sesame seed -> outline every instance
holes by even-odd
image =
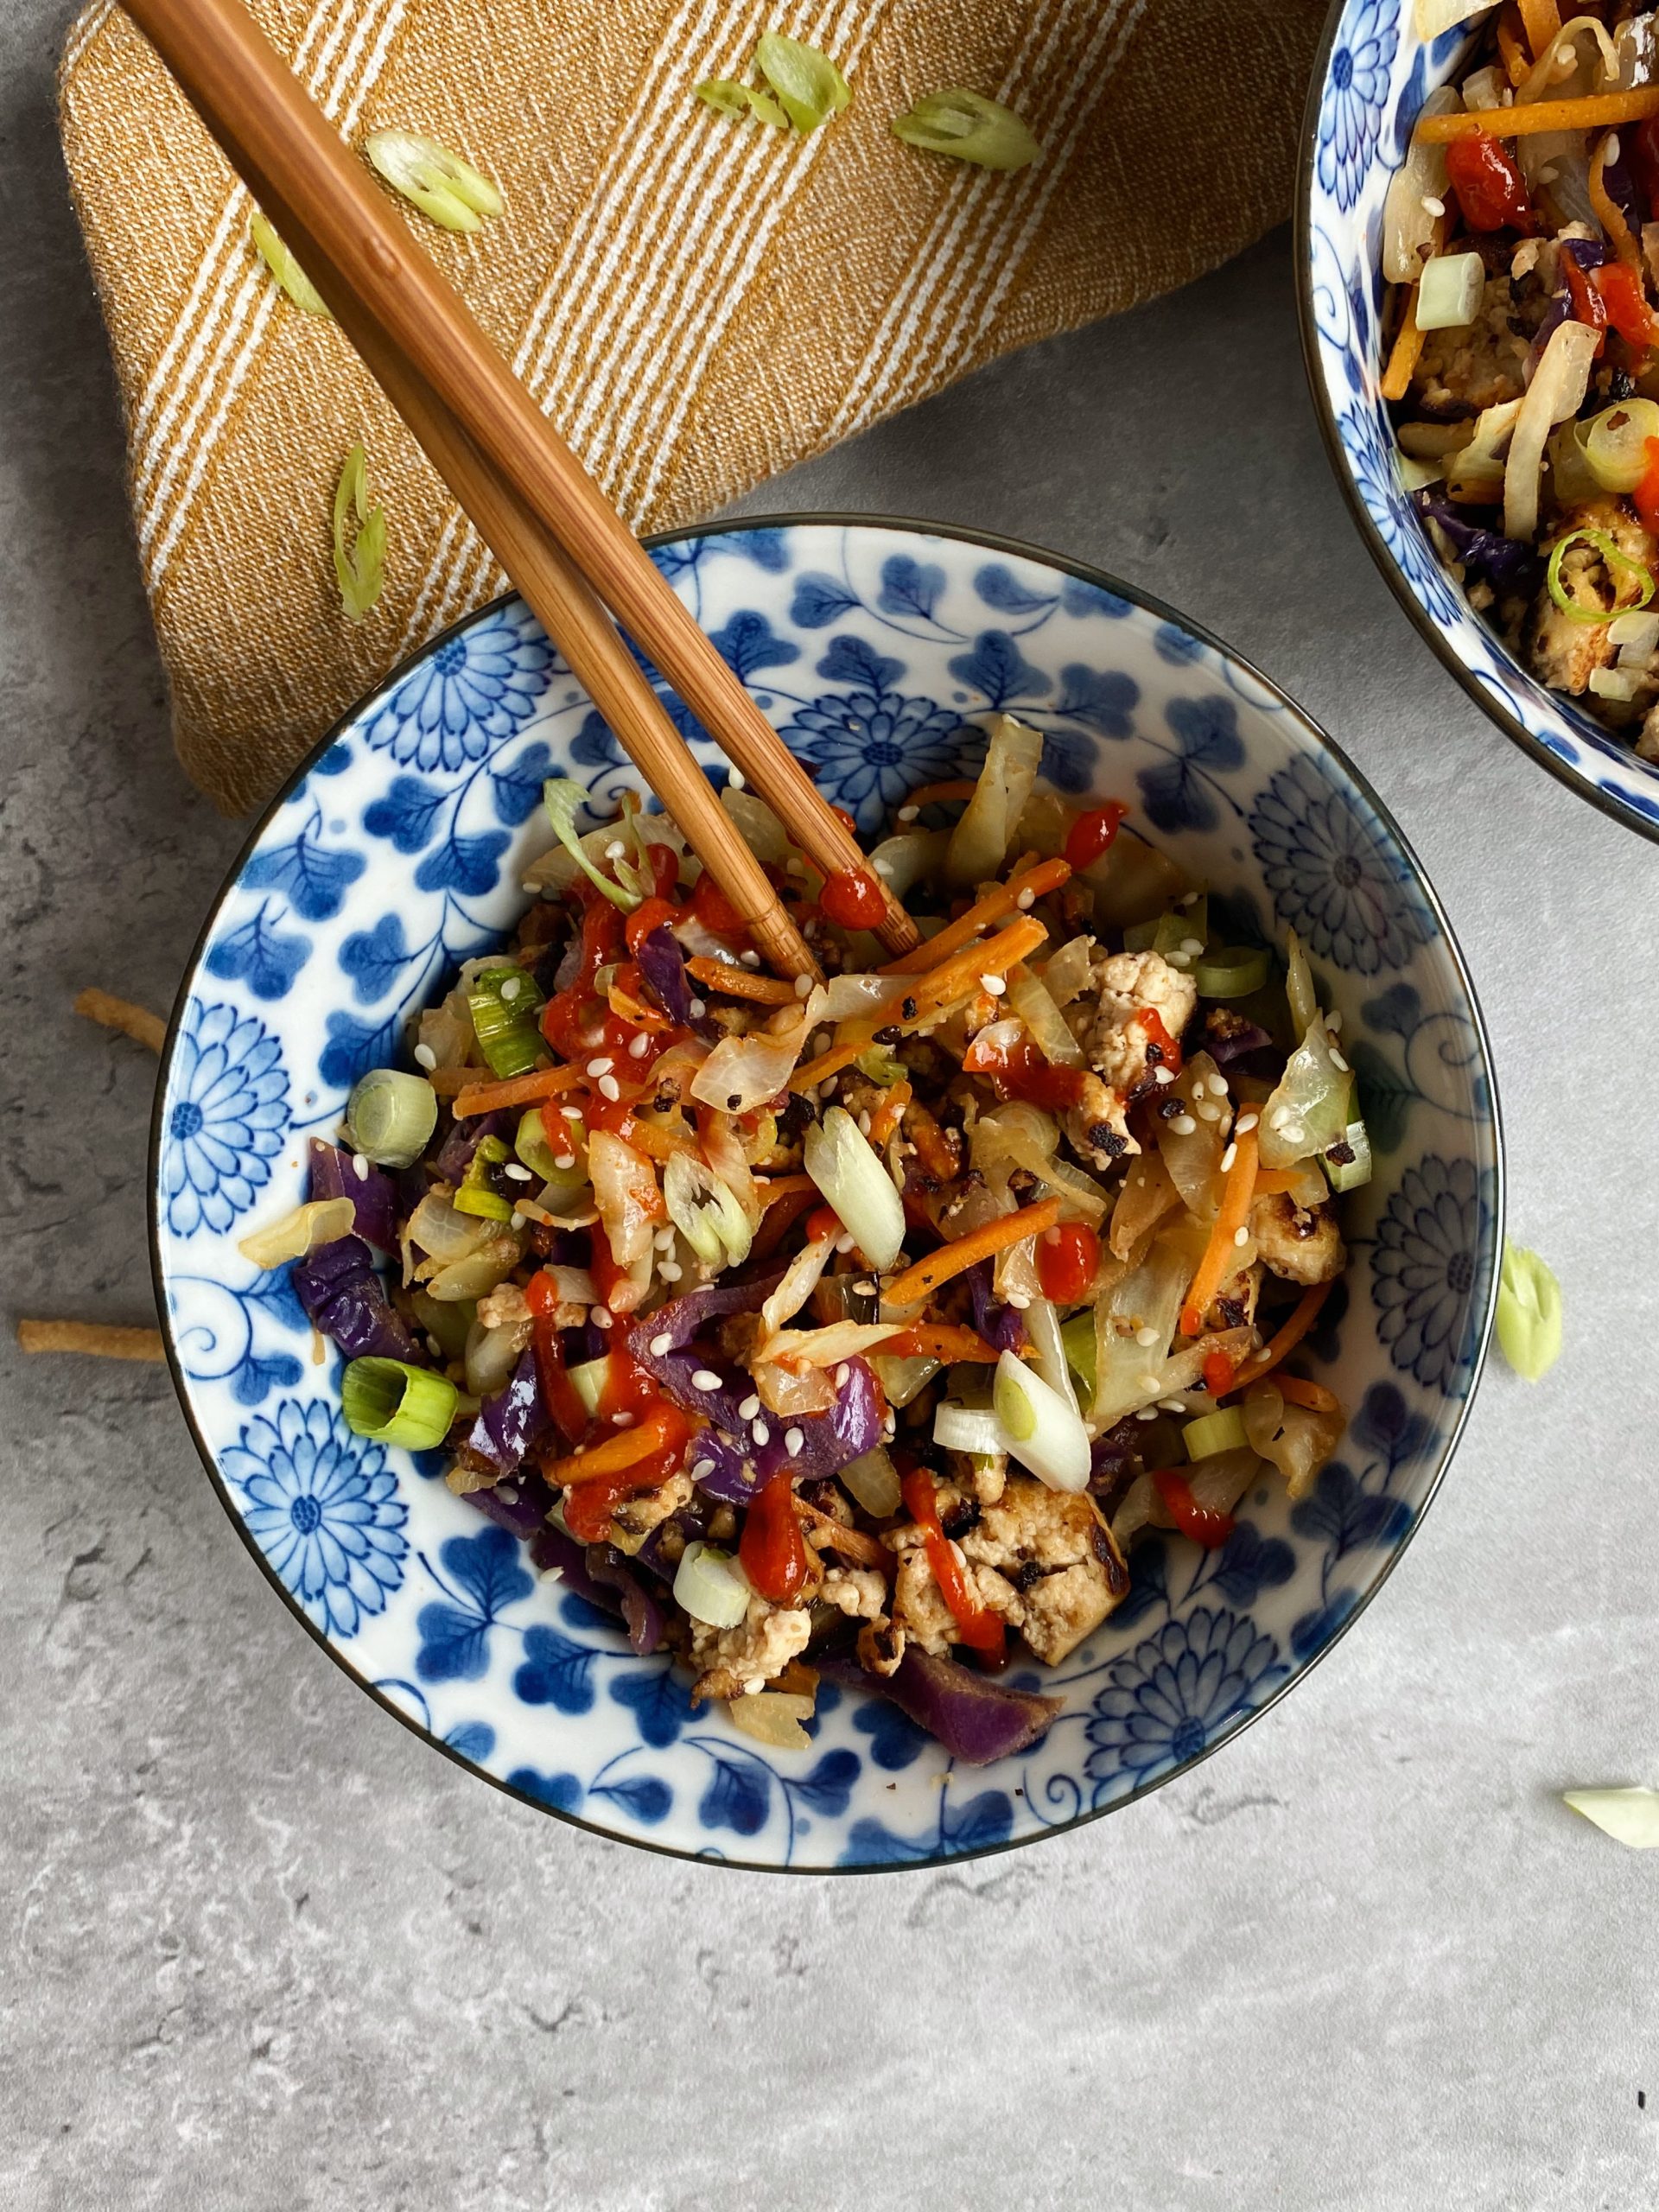
[[[1187,1114],[1179,1114],[1171,1118],[1168,1125],[1173,1132],[1184,1135],[1194,1133],[1198,1126],[1193,1116]]]
[[[739,954],[739,964],[750,969],[758,969],[760,964],[760,957],[757,950],[748,950]]]
[[[1035,894],[1027,889],[1020,893],[1016,899],[1015,905],[1020,911],[1027,912],[1035,905]]]
[[[524,1226],[525,1217],[515,1208],[510,1215],[508,1224],[509,1229],[514,1231],[520,1230]]]
[[[1338,1011],[1328,1014],[1325,1018],[1326,1027],[1333,1034],[1340,1032],[1343,1022],[1343,1014]]]
[[[1159,1402],[1159,1409],[1166,1413],[1180,1414],[1185,1411],[1185,1408],[1182,1401],[1176,1399],[1163,1399]]]
[[[1349,1072],[1349,1064],[1340,1052],[1332,1046],[1330,1055],[1332,1064],[1339,1072]]]
[[[990,996],[996,997],[1002,995],[1007,990],[1006,980],[999,975],[987,973],[982,975],[979,980],[982,987]]]
[[[691,1377],[692,1386],[701,1391],[709,1391],[721,1388],[721,1378],[718,1373],[705,1368],[695,1370]]]
[[[636,1059],[639,1059],[645,1057],[649,1049],[649,1039],[646,1033],[641,1033],[632,1040],[628,1047],[629,1056]]]
[[[1137,1409],[1135,1417],[1141,1421],[1148,1422],[1157,1418],[1157,1408],[1152,1405]]]
[[[855,1294],[875,1295],[876,1285],[873,1280],[861,1280],[851,1286]]]
[[[1018,1290],[1012,1290],[1007,1294],[1005,1302],[1015,1310],[1023,1312],[1028,1308],[1031,1302],[1030,1294]]]
[[[1203,951],[1203,941],[1195,938],[1187,938],[1182,941],[1179,950],[1191,956]]]
[[[715,1471],[715,1462],[707,1459],[702,1459],[694,1463],[690,1471],[693,1482],[699,1482]]]
[[[582,1109],[572,1106],[564,1106],[559,1109],[563,1117],[574,1122],[580,1122],[583,1117]]]
[[[1192,956],[1178,949],[1170,952],[1166,957],[1167,965],[1183,971],[1190,968]]]
[[[890,878],[893,874],[893,865],[889,861],[883,859],[876,859],[872,862],[874,873],[884,879]]]
[[[562,1170],[573,1169],[576,1162],[574,1153],[567,1153],[555,1155],[555,1166]]]
[[[784,1440],[786,1452],[791,1459],[798,1456],[804,1446],[804,1431],[798,1426],[792,1426],[785,1432]]]
[[[1240,1116],[1236,1125],[1236,1132],[1239,1135],[1247,1134],[1258,1126],[1259,1116],[1254,1110]]]
[[[920,807],[913,804],[908,804],[897,810],[895,820],[903,823],[913,822],[919,817]]]
[[[1220,1120],[1223,1109],[1219,1105],[1210,1100],[1195,1100],[1195,1108],[1198,1116],[1208,1123],[1215,1123]]]
[[[857,1125],[861,1135],[868,1138],[871,1132],[873,1126],[872,1119],[868,1109],[861,1109],[857,1118]]]
[[[674,1247],[676,1231],[672,1226],[667,1226],[657,1231],[653,1240],[657,1249],[664,1252],[671,1252]]]
[[[740,1417],[747,1421],[752,1421],[760,1412],[760,1402],[757,1395],[752,1393],[741,1402],[738,1410]]]
[[[834,1378],[836,1389],[844,1388],[850,1376],[850,1368],[844,1363],[836,1367]]]
[[[615,1063],[611,1057],[599,1057],[589,1060],[587,1064],[586,1071],[589,1077],[598,1078],[611,1071]]]
[[[682,1279],[683,1268],[677,1262],[665,1260],[660,1263],[658,1272],[664,1281],[676,1282]]]
[[[505,1164],[504,1171],[507,1178],[520,1182],[527,1182],[532,1179],[531,1171],[517,1162]]]
[[[694,997],[689,1001],[688,1010],[691,1019],[695,1020],[702,1019],[707,1014],[707,1002],[700,997]]]
[[[836,1238],[834,1249],[839,1255],[849,1255],[855,1250],[855,1240],[850,1234],[845,1234]]]
[[[632,1425],[635,1416],[630,1412],[626,1411],[612,1414],[611,1418],[613,1425],[620,1428],[625,1428]]]
[[[518,995],[522,988],[521,977],[513,976],[504,980],[499,987],[499,995],[504,1002],[509,1002]]]
[[[1157,1376],[1150,1375],[1144,1375],[1137,1380],[1135,1387],[1147,1392],[1155,1394],[1160,1387]]]
[[[1424,212],[1437,219],[1446,213],[1445,202],[1435,194],[1423,194],[1420,201]]]
[[[806,975],[800,975],[794,979],[794,988],[797,997],[804,1000],[810,995],[813,986],[811,978]]]
[[[1234,1240],[1235,1247],[1243,1248],[1249,1243],[1250,1233],[1247,1226],[1241,1225],[1235,1232]]]
[[[806,872],[804,864],[798,857],[791,855],[785,862],[785,872],[790,875],[804,877]]]
[[[414,1056],[419,1065],[429,1071],[435,1069],[437,1064],[435,1053],[430,1046],[422,1043],[414,1047]]]
[[[817,1095],[820,1100],[828,1100],[836,1095],[837,1086],[836,1078],[832,1077],[817,1085]]]
[[[1182,895],[1175,903],[1183,910],[1190,908],[1196,904],[1198,894],[1195,890]]]
[[[1306,1129],[1300,1122],[1293,1122],[1281,1125],[1281,1132],[1287,1142],[1300,1144],[1306,1140]]]
[[[359,1154],[353,1156],[353,1171],[359,1180],[365,1182],[368,1178],[370,1164],[366,1155]]]
[[[753,1442],[757,1447],[764,1447],[770,1441],[770,1431],[766,1423],[760,1420],[755,1420],[751,1426],[751,1435]]]
[[[1153,1071],[1155,1082],[1166,1086],[1175,1080],[1173,1071],[1166,1066],[1160,1065]]]
[[[425,1339],[428,1351],[435,1357],[442,1357],[442,1346],[438,1339],[429,1334]]]
[[[668,1353],[672,1347],[671,1332],[664,1332],[658,1334],[651,1339],[649,1348],[652,1356],[659,1357]]]
[[[1611,167],[1617,163],[1619,158],[1620,143],[1617,133],[1611,133],[1605,142],[1603,153],[1604,167]]]
[[[1225,1173],[1230,1170],[1236,1158],[1236,1143],[1230,1143],[1224,1151],[1219,1164],[1222,1172]]]
[[[1143,1347],[1150,1348],[1158,1343],[1158,1331],[1151,1325],[1144,1325],[1135,1332],[1135,1341]]]
[[[620,1100],[620,1086],[613,1076],[607,1074],[600,1078],[599,1087],[601,1096],[613,1103]]]
[[[740,791],[747,788],[746,780],[741,770],[733,766],[729,771],[728,781],[731,787]]]
[[[1218,1098],[1225,1098],[1228,1094],[1228,1085],[1225,1078],[1217,1073],[1208,1077],[1208,1086],[1212,1095]]]
[[[622,858],[626,855],[626,848],[625,842],[620,839],[613,839],[607,842],[604,849],[606,858],[613,861]]]
[[[603,1330],[608,1330],[613,1325],[613,1318],[608,1307],[602,1304],[597,1304],[591,1308],[589,1316],[594,1325]]]

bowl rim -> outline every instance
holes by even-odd
[[[260,812],[213,896],[182,969],[160,1058],[147,1158],[148,1238],[153,1283],[166,1359],[188,1429],[219,1502],[255,1565],[295,1620],[353,1685],[433,1751],[509,1798],[571,1828],[665,1859],[753,1872],[809,1878],[920,1872],[1020,1850],[1094,1824],[1190,1772],[1276,1707],[1347,1634],[1386,1583],[1427,1515],[1458,1448],[1484,1373],[1495,1319],[1505,1217],[1506,1179],[1503,1130],[1490,1037],[1466,962],[1438,894],[1392,813],[1357,766],[1316,721],[1274,681],[1198,621],[1105,569],[1013,537],[912,518],[817,509],[733,517],[642,537],[647,550],[693,539],[800,525],[865,528],[943,538],[1036,563],[1105,590],[1157,618],[1178,626],[1255,682],[1351,779],[1403,855],[1440,927],[1443,944],[1467,1001],[1491,1106],[1492,1183],[1490,1211],[1494,1257],[1474,1349],[1471,1379],[1412,1525],[1333,1634],[1261,1702],[1193,1755],[1109,1803],[1031,1834],[976,1848],[916,1859],[823,1867],[721,1855],[628,1834],[547,1803],[486,1770],[446,1743],[359,1673],[305,1611],[256,1542],[230,1494],[195,1414],[191,1389],[175,1340],[162,1265],[159,1199],[164,1101],[179,1030],[214,923],[273,818],[350,722],[442,645],[519,599],[510,590],[456,620],[396,664],[372,689],[345,710],[296,764]]]
[[[1440,663],[1497,728],[1560,783],[1609,818],[1649,841],[1659,844],[1659,819],[1650,818],[1554,752],[1483,687],[1417,595],[1389,548],[1357,489],[1336,429],[1334,405],[1319,365],[1319,340],[1314,307],[1311,234],[1319,117],[1336,33],[1351,0],[1331,0],[1313,67],[1303,115],[1292,238],[1299,331],[1303,363],[1325,454],[1363,541],[1400,605]],[[1493,632],[1494,640],[1505,653],[1509,650]]]

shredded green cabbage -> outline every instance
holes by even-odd
[[[550,821],[563,849],[598,889],[624,912],[631,912],[641,903],[639,896],[603,874],[587,855],[575,827],[576,817],[587,803],[587,793],[573,781],[550,779],[543,785],[543,802]]]

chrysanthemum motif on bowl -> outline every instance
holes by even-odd
[[[715,1859],[798,1868],[920,1865],[1020,1843],[1113,1807],[1216,1750],[1295,1679],[1363,1606],[1416,1524],[1450,1453],[1484,1345],[1499,1223],[1497,1139],[1484,1044],[1455,946],[1397,831],[1343,760],[1279,693],[1181,619],[1039,555],[894,525],[825,522],[743,525],[684,536],[656,550],[663,570],[831,799],[872,831],[912,787],[975,771],[988,710],[1013,710],[1043,732],[1045,774],[1072,797],[1122,797],[1140,828],[1225,898],[1229,932],[1273,938],[1296,926],[1344,1027],[1376,1149],[1376,1179],[1350,1203],[1353,1263],[1307,1344],[1313,1364],[1355,1412],[1339,1457],[1294,1508],[1275,1484],[1246,1497],[1227,1545],[1209,1554],[1160,1536],[1135,1553],[1134,1586],[1121,1610],[1052,1676],[1023,1666],[1015,1679],[1063,1696],[1065,1711],[1042,1745],[996,1769],[962,1770],[893,1707],[821,1682],[810,1750],[791,1756],[736,1732],[721,1707],[692,1708],[684,1676],[631,1653],[618,1631],[446,1488],[442,1462],[353,1438],[339,1412],[337,1358],[319,1364],[286,1268],[260,1274],[237,1241],[302,1197],[306,1137],[334,1131],[355,1074],[405,1052],[407,1020],[518,916],[523,864],[550,841],[537,802],[547,775],[573,774],[602,814],[638,779],[527,612],[509,600],[461,625],[346,721],[271,810],[212,914],[183,995],[157,1106],[153,1230],[168,1335],[193,1429],[234,1522],[279,1591],[344,1667],[435,1744],[534,1804],[627,1840]],[[716,782],[726,770],[706,734],[667,702]]]
[[[1374,558],[1433,648],[1499,727],[1564,782],[1643,835],[1659,839],[1659,772],[1567,696],[1541,685],[1469,602],[1433,550],[1408,492],[1380,384],[1385,340],[1380,258],[1384,198],[1426,97],[1442,84],[1459,82],[1485,18],[1424,42],[1416,34],[1413,0],[1334,0],[1306,111],[1296,247],[1303,340],[1311,385],[1333,463]]]

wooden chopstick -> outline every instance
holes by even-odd
[[[422,247],[237,0],[128,0],[128,9],[296,252],[300,234],[384,334],[391,354],[405,360],[529,515],[550,535],[825,875],[863,869],[863,853],[771,725]],[[914,924],[883,886],[887,914],[876,932],[892,952],[903,953],[918,942]],[[314,276],[338,316],[339,301]]]

